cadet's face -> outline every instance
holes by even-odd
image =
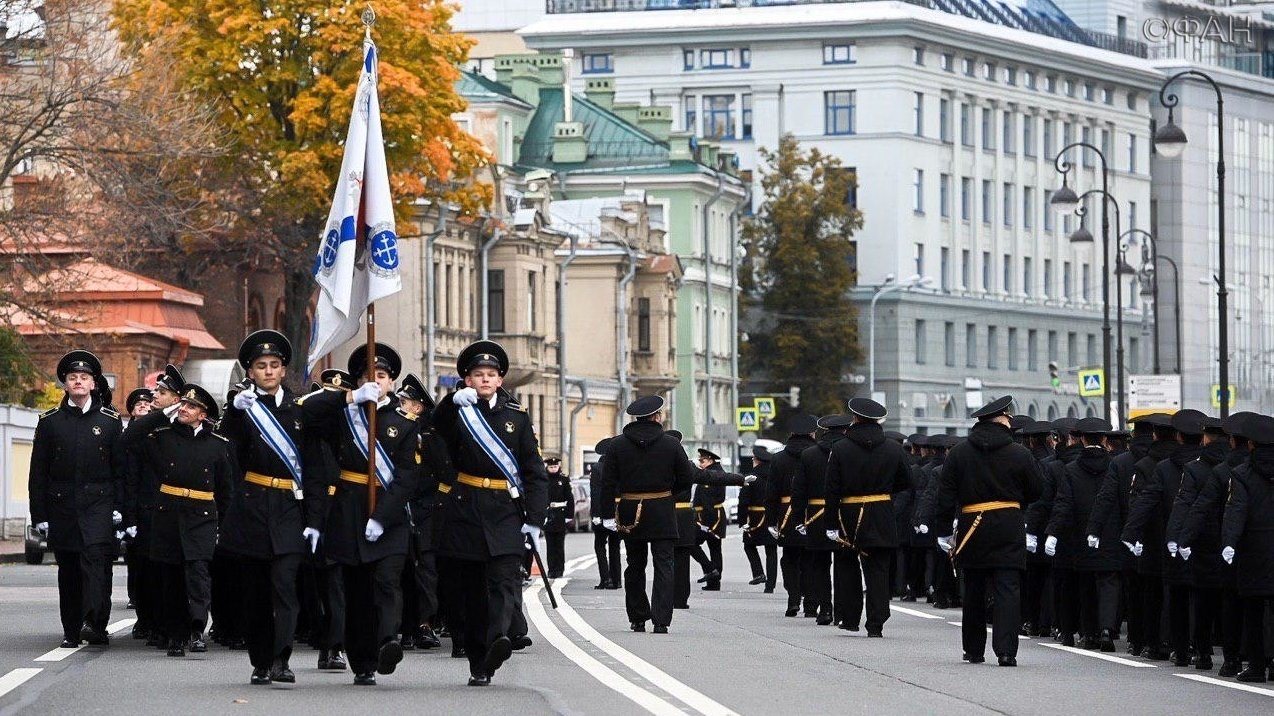
[[[179,422],[184,425],[191,426],[195,426],[201,423],[207,417],[207,412],[205,409],[188,402],[182,402],[180,407],[177,413]]]
[[[248,375],[257,386],[266,392],[273,393],[279,386],[286,376],[286,369],[283,365],[281,359],[276,356],[264,356],[253,361],[248,370]]]
[[[400,402],[404,410],[414,414],[418,415],[424,412],[425,406],[423,402],[408,398],[400,398]]]
[[[137,417],[141,417],[149,413],[151,408],[151,402],[142,400],[144,401],[138,401],[134,406],[130,416],[135,418]]]
[[[552,464],[546,466],[547,471],[551,474],[558,474],[561,468],[560,464]]]
[[[179,396],[177,393],[162,387],[157,387],[153,392],[153,396],[152,407],[160,410],[165,409],[174,405],[179,401]]]
[[[497,369],[490,367],[479,367],[472,370],[465,379],[466,386],[476,390],[480,398],[490,399],[504,383]]]
[[[90,373],[77,371],[68,373],[65,380],[66,392],[74,399],[81,399],[89,395],[95,384],[93,376]]]
[[[387,370],[377,368],[374,374],[376,384],[379,386],[382,396],[388,395],[392,394],[394,387],[394,383]]]

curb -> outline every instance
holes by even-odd
[[[17,552],[15,553],[8,553],[0,554],[0,564],[18,564],[25,563],[25,552]]]

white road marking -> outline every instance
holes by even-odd
[[[113,635],[123,630],[136,623],[136,618],[127,618],[108,625],[107,630],[108,634]]]
[[[890,604],[890,610],[913,616],[926,619],[942,619],[942,616],[927,613],[917,610],[898,606]]]
[[[0,697],[4,696],[42,671],[42,668],[17,668],[0,677]]]
[[[1066,652],[1119,664],[1136,668],[1158,668],[1155,664],[1140,662],[1114,656],[1104,653],[1086,650],[1054,643],[1036,642],[1041,646]]]
[[[1176,673],[1174,676],[1194,681],[1216,685],[1271,697],[1274,697],[1274,691],[1266,688],[1262,688],[1239,682],[1225,680],[1199,675]]]
[[[37,662],[58,662],[65,659],[84,648],[84,644],[71,648],[66,648],[58,647],[34,659]],[[108,634],[113,635],[127,628],[136,622],[136,618],[128,618],[108,625],[107,630]]]
[[[565,656],[606,687],[633,701],[636,705],[657,716],[685,715],[683,711],[668,701],[628,680],[584,651],[558,629],[549,618],[539,599],[540,584],[535,584],[524,592],[524,605],[532,622],[541,635]],[[569,580],[562,579],[563,584]]]

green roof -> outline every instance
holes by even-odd
[[[557,87],[541,87],[539,91],[540,102],[526,128],[517,163],[525,167],[555,169],[559,167],[573,172],[588,171],[623,171],[630,174],[646,170],[669,171],[686,171],[685,166],[674,169],[674,165],[687,165],[697,172],[700,168],[693,162],[669,162],[669,145],[583,96],[572,95],[572,121],[583,124],[587,148],[587,160],[581,163],[559,164],[552,160],[555,126],[564,120],[564,91]]]
[[[519,98],[506,86],[490,79],[480,74],[464,70],[455,86],[458,93],[470,101],[481,100],[497,100],[508,101],[530,109],[531,105]]]

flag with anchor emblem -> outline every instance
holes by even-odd
[[[321,289],[311,333],[307,372],[323,357],[358,333],[362,316],[369,304],[401,290],[398,247],[381,127],[377,89],[377,49],[370,39],[365,42],[364,57],[333,202],[315,261],[313,274]]]

